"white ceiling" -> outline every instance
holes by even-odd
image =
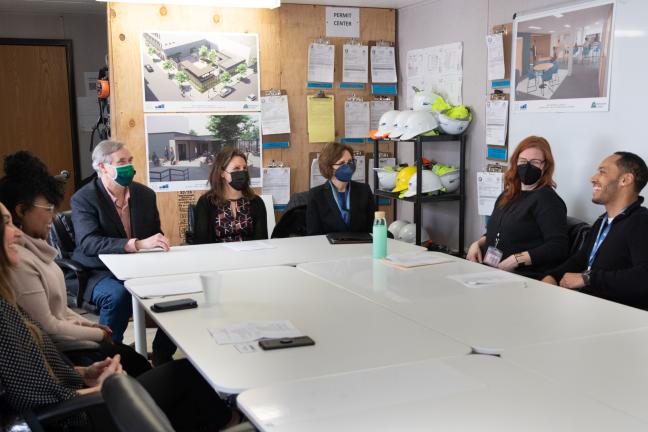
[[[95,13],[100,14],[105,12],[105,3],[98,2],[95,0],[0,0],[0,11],[9,11],[18,13],[41,14],[65,14],[70,13],[74,14]],[[284,0],[283,3],[311,4],[322,5],[330,5],[352,7],[365,7],[394,8],[396,9],[423,2],[425,0]],[[165,0],[160,0],[161,4]]]

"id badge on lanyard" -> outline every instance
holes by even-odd
[[[500,249],[497,248],[499,241],[499,231],[495,241],[495,246],[489,246],[485,255],[482,261],[483,263],[492,267],[497,267],[502,259],[503,253]]]

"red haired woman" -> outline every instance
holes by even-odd
[[[566,222],[566,205],[555,191],[556,183],[552,180],[555,166],[550,146],[545,138],[534,136],[529,136],[520,142],[511,157],[509,167],[504,176],[504,191],[498,198],[487,226],[486,234],[470,245],[467,255],[468,260],[482,263],[508,271],[513,271],[530,277],[539,278],[549,269],[564,261],[568,254],[568,240]]]

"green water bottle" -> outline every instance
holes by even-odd
[[[373,226],[373,259],[381,259],[387,256],[387,226],[384,211],[376,211]]]

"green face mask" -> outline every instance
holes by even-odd
[[[128,165],[113,166],[117,175],[113,179],[116,183],[124,187],[128,186],[132,183],[134,175],[137,174],[132,164],[126,164]]]

